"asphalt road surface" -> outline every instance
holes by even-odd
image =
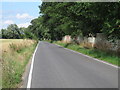
[[[118,69],[112,66],[108,65],[104,63],[99,62],[92,59],[84,56],[65,49],[62,47],[46,42],[40,42],[38,46],[38,48],[35,55],[33,67],[31,80],[31,84],[30,88],[118,88]]]

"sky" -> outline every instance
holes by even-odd
[[[40,14],[39,13],[40,11],[38,6],[40,6],[42,2],[41,1],[37,2],[10,2],[4,1],[6,2],[2,2],[2,10],[0,10],[0,21],[2,21],[0,24],[1,25],[2,23],[2,27],[0,27],[0,29],[3,28],[7,28],[8,25],[13,24],[17,24],[19,28],[20,27],[28,27],[30,25],[30,21],[33,19],[37,18]],[[1,16],[2,14],[2,18]]]

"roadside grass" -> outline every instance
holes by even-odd
[[[90,49],[84,48],[79,45],[75,44],[69,44],[63,43],[59,41],[55,41],[52,43],[57,44],[66,48],[71,49],[73,50],[87,55],[98,59],[101,60],[102,60],[115,65],[120,66],[120,64],[117,62],[120,62],[120,57],[119,57],[113,53],[105,52],[100,50],[94,49]]]
[[[29,40],[16,39],[11,40],[7,39],[9,40],[3,40],[2,45],[2,56],[1,60],[2,64],[2,88],[16,88],[20,87],[20,84],[22,80],[22,76],[25,70],[26,65],[30,59],[32,55],[32,53],[33,53],[37,43],[35,42],[37,41]]]

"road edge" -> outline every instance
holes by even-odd
[[[39,41],[33,54],[31,63],[30,68],[29,76],[28,77],[27,88],[30,88],[31,87],[32,75],[33,67],[35,55],[37,50],[40,43],[40,41]]]
[[[119,69],[119,67],[110,63],[106,62],[102,60],[97,59],[93,57],[86,55],[76,51],[66,48],[57,44],[53,44],[61,47],[62,47],[67,50],[70,51],[72,51],[73,52],[84,56],[94,60],[105,64],[113,67]]]

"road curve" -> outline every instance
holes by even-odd
[[[118,69],[103,63],[93,60],[92,59],[76,53],[66,50],[65,49],[61,47],[47,42],[43,42],[41,41],[38,46],[38,48],[35,54],[34,62],[33,67],[31,80],[31,84],[30,88],[118,88]]]

